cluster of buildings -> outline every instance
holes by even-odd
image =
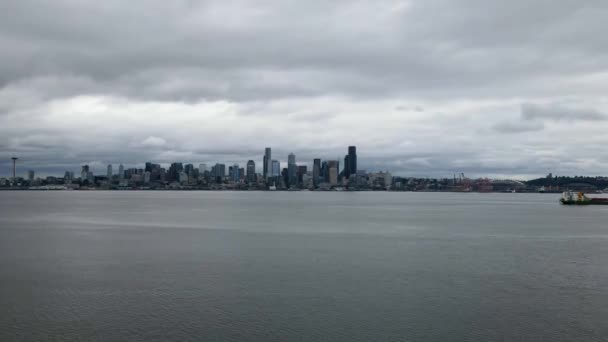
[[[12,179],[0,179],[0,186],[38,187],[62,185],[67,188],[143,189],[229,189],[280,190],[319,189],[320,190],[366,188],[371,179],[371,184],[378,183],[377,178],[383,178],[382,184],[387,184],[388,171],[379,175],[357,169],[357,152],[355,146],[349,146],[341,169],[340,160],[324,160],[317,158],[312,161],[312,166],[297,164],[295,154],[291,153],[287,156],[287,165],[281,165],[280,161],[273,158],[271,147],[265,148],[259,173],[254,160],[249,160],[243,167],[238,164],[228,165],[220,163],[209,166],[205,164],[194,165],[177,162],[171,163],[168,168],[151,162],[146,162],[143,168],[125,168],[121,163],[116,171],[113,165],[109,163],[105,174],[94,174],[89,165],[82,165],[79,174],[66,170],[63,178],[49,176],[45,179],[34,179],[34,171],[28,171],[28,179],[19,178],[14,174]]]
[[[358,168],[356,146],[349,146],[343,160],[323,160],[319,158],[313,159],[311,163],[297,163],[295,154],[291,153],[287,156],[287,166],[273,158],[271,147],[265,148],[260,167],[254,160],[250,160],[242,167],[238,164],[229,165],[218,163],[209,166],[205,164],[194,165],[175,162],[166,167],[150,162],[145,163],[144,168],[125,168],[121,163],[116,170],[112,164],[108,165],[105,174],[94,174],[89,165],[82,165],[79,174],[67,170],[63,177],[54,177],[36,178],[33,170],[27,171],[26,177],[18,177],[16,165],[18,158],[12,157],[12,178],[0,178],[0,189],[133,189],[234,190],[363,190],[420,191],[473,192],[555,192],[569,190],[591,192],[608,190],[608,177],[555,177],[550,174],[546,177],[524,182],[512,180],[493,180],[485,178],[469,179],[462,173],[451,178],[436,179],[432,178],[395,177],[388,172],[367,172]]]

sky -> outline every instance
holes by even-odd
[[[10,156],[19,156],[18,173],[34,170],[40,175],[62,175],[65,170],[78,171],[81,164],[89,164],[95,172],[103,174],[108,163],[140,168],[146,161],[164,164],[172,162],[245,164],[252,158],[260,170],[265,146],[273,147],[273,158],[286,162],[288,153],[295,152],[298,163],[311,165],[313,158],[343,159],[349,145],[357,145],[359,169],[387,170],[396,175],[422,177],[446,177],[463,172],[466,176],[527,179],[551,173],[561,175],[608,175],[608,34],[608,1],[587,0],[520,0],[290,1],[177,0],[169,1],[0,0],[0,176],[10,175]]]

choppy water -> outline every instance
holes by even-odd
[[[608,341],[608,207],[559,207],[555,195],[511,194],[196,192],[4,192],[0,192],[0,341],[84,340],[166,341]]]

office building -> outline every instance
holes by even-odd
[[[238,164],[234,164],[231,168],[231,181],[234,183],[239,183],[240,181],[240,168]]]
[[[313,184],[315,187],[318,186],[320,177],[321,167],[321,159],[314,159],[313,164]]]
[[[303,178],[305,174],[306,176],[307,170],[307,166],[305,165],[301,165],[297,167],[297,184],[301,186],[303,185]]]
[[[297,170],[296,159],[295,154],[291,153],[288,156],[287,178],[287,180],[286,184],[291,187],[291,186],[295,186],[297,182]]]
[[[90,170],[89,167],[89,165],[84,165],[82,166],[81,167],[81,180],[83,181],[88,179],[88,174]]]
[[[121,163],[119,166],[118,173],[119,179],[123,180],[125,176],[124,171],[124,167]]]
[[[280,175],[281,170],[280,169],[280,162],[276,160],[272,160],[270,164],[270,173],[271,177],[279,177]]]
[[[108,164],[107,167],[107,171],[106,175],[109,182],[110,181],[112,180],[113,173],[113,169],[112,164]]]
[[[35,171],[31,170],[28,170],[28,180],[31,184],[34,180],[35,176]]]
[[[269,147],[265,148],[265,152],[263,162],[263,175],[264,179],[268,179],[267,178],[272,176],[272,162],[271,149],[272,148]]]
[[[246,174],[247,182],[250,183],[255,183],[256,181],[255,162],[252,160],[247,161]]]
[[[348,149],[348,154],[346,158],[345,159],[345,166],[344,164],[345,171],[344,173],[347,178],[351,175],[356,175],[357,171],[357,161],[356,146],[349,146]]]

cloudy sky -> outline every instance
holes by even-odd
[[[8,175],[11,155],[20,157],[20,172],[34,168],[40,175],[76,170],[85,162],[101,173],[107,163],[141,166],[144,162],[241,163],[253,158],[260,168],[264,147],[272,146],[274,158],[285,161],[289,152],[295,152],[298,162],[309,163],[315,156],[327,159],[343,158],[348,145],[357,145],[360,167],[369,170],[387,169],[395,174],[411,176],[447,176],[461,172],[473,176],[528,178],[548,173],[608,175],[608,2],[604,0],[520,0],[290,1],[175,0],[169,1],[0,0],[0,175]]]

